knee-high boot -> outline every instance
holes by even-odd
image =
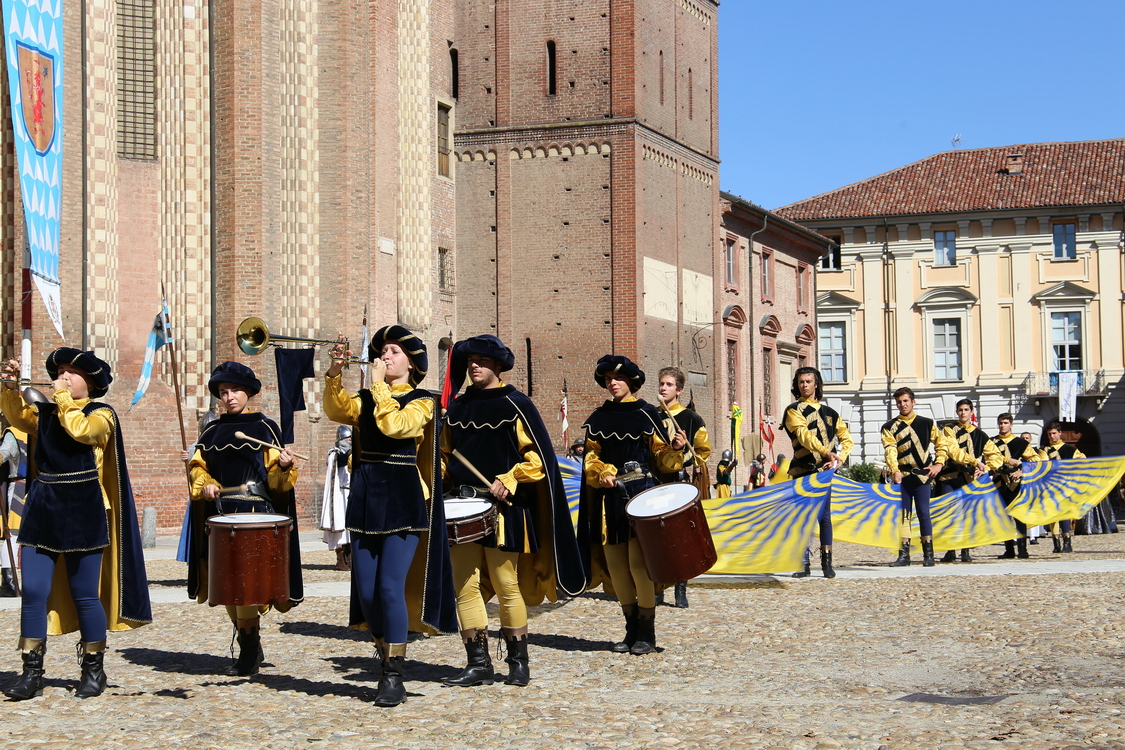
[[[522,687],[527,685],[530,681],[529,660],[527,646],[527,625],[520,628],[502,628],[502,633],[507,649],[507,657],[505,661],[509,666],[509,673],[504,683]]]
[[[921,544],[923,551],[923,567],[932,567],[935,565],[933,544],[932,540],[922,540]]]
[[[611,650],[616,653],[628,653],[637,641],[638,623],[637,604],[622,605],[622,610],[625,620],[626,626],[626,630],[624,639],[613,646]]]
[[[835,578],[836,574],[833,565],[833,560],[832,551],[821,549],[821,560],[823,577],[828,578]]]
[[[636,641],[629,651],[636,656],[656,652],[655,625],[655,608],[644,608],[638,607],[637,634]]]
[[[889,564],[890,567],[899,567],[908,566],[911,564],[910,557],[910,548],[911,544],[909,540],[902,541],[902,545],[900,551],[896,560]]]
[[[407,698],[404,683],[404,669],[407,643],[386,643],[386,650],[387,656],[383,663],[382,674],[379,683],[378,692],[373,704],[382,707],[393,707],[405,702]]]
[[[488,647],[487,629],[468,629],[461,632],[467,655],[467,667],[457,676],[443,680],[444,685],[466,687],[480,685],[493,685],[495,675]]]
[[[44,671],[44,660],[46,648],[46,640],[40,639],[20,638],[19,648],[22,653],[23,671],[20,677],[14,685],[4,691],[6,696],[15,700],[25,700],[42,695]]]
[[[104,661],[106,640],[94,643],[80,641],[77,645],[76,649],[81,671],[81,679],[74,696],[81,699],[96,697],[102,694],[107,684],[107,679],[104,669]]]

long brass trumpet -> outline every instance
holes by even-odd
[[[341,342],[347,351],[349,341],[346,338],[340,341],[334,340],[305,338],[272,334],[263,320],[257,317],[251,317],[242,321],[239,325],[236,332],[236,340],[240,350],[249,355],[258,355],[268,347],[279,342],[320,344],[334,345]],[[352,364],[362,364],[360,357],[347,356],[333,359],[344,362],[346,367]]]
[[[19,386],[19,388],[28,387],[52,387],[54,382],[38,382],[23,378],[14,379],[8,378],[0,378],[0,383]]]

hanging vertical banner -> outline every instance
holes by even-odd
[[[1059,420],[1066,422],[1074,422],[1076,413],[1076,402],[1079,389],[1079,373],[1075,371],[1059,371],[1058,376]]]
[[[3,0],[7,62],[13,123],[28,244],[31,255],[30,271],[59,335],[63,336],[60,300],[59,253],[61,191],[63,82],[62,77],[62,0]]]

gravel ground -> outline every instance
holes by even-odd
[[[106,664],[111,686],[101,698],[80,702],[71,696],[78,673],[71,646],[77,635],[52,639],[47,659],[48,688],[39,700],[1,703],[0,747],[307,748],[311,747],[478,748],[485,744],[516,748],[918,748],[1125,749],[1125,674],[1121,596],[1125,573],[957,576],[959,564],[939,566],[928,578],[834,579],[769,579],[733,582],[711,579],[690,585],[690,609],[659,608],[657,623],[659,654],[635,658],[606,651],[623,630],[618,605],[600,592],[532,611],[531,685],[523,689],[500,685],[463,689],[440,686],[463,665],[464,651],[456,637],[429,638],[410,646],[407,665],[409,701],[393,710],[371,706],[379,673],[367,637],[345,628],[347,601],[341,597],[313,597],[289,612],[265,617],[264,646],[269,666],[252,678],[225,677],[230,629],[221,610],[187,603],[154,605],[155,625],[111,636]],[[1125,556],[1125,536],[1077,537],[1074,559]],[[347,580],[330,552],[306,552],[306,581]],[[894,556],[868,548],[838,545],[837,564],[860,566],[889,562]],[[152,559],[148,570],[155,587],[181,587],[186,574],[181,563]],[[992,705],[952,705],[898,700],[918,692],[956,699],[994,696]],[[17,642],[18,611],[0,610],[0,644]],[[0,684],[9,684],[18,675],[19,656],[8,650],[0,662]],[[1049,541],[1030,547],[1035,558],[1052,558]],[[982,566],[1003,547],[974,552]]]

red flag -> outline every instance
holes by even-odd
[[[766,420],[760,405],[759,412],[760,431],[763,438],[769,446],[771,453],[775,436],[771,424]]]
[[[447,409],[453,397],[452,390],[451,370],[452,366],[452,358],[453,346],[448,349],[445,377],[442,389],[441,400],[441,405],[443,410]]]

